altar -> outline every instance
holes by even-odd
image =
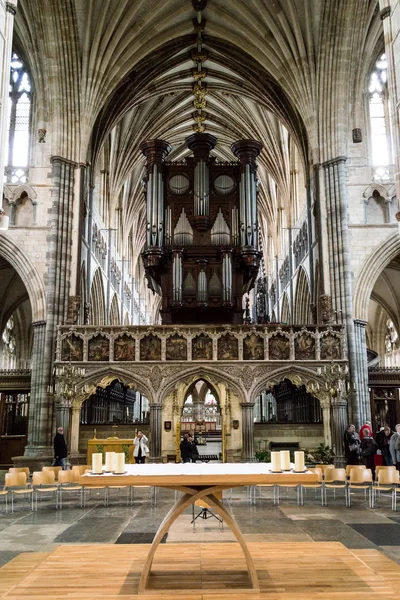
[[[237,524],[227,506],[223,504],[219,498],[224,489],[262,484],[302,485],[300,484],[317,482],[318,476],[314,473],[308,471],[297,473],[292,471],[277,473],[271,472],[271,465],[266,463],[214,464],[201,464],[195,463],[169,464],[126,465],[124,474],[87,474],[80,477],[80,483],[86,487],[99,485],[120,486],[154,486],[167,488],[181,492],[174,505],[163,519],[150,547],[141,574],[138,591],[140,595],[149,593],[148,582],[156,550],[173,523],[181,515],[196,501],[203,500],[229,527],[236,537],[245,558],[251,589],[241,590],[243,592],[259,592],[260,588],[257,572],[247,544]],[[217,589],[211,589],[206,592],[213,595],[222,591]],[[180,593],[188,593],[187,589]]]
[[[92,453],[103,453],[103,463],[105,459],[105,453],[108,452],[125,453],[125,461],[128,465],[134,463],[133,451],[134,451],[133,439],[120,439],[116,437],[111,437],[104,439],[95,439],[88,440],[87,457],[87,463],[89,466],[92,462]]]

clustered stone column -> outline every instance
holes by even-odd
[[[323,164],[325,175],[325,186],[329,259],[330,287],[334,312],[337,318],[346,324],[350,380],[351,384],[355,386],[358,379],[358,366],[352,310],[352,295],[350,249],[348,225],[348,204],[345,169],[347,157],[339,157]],[[358,398],[355,394],[353,404],[349,408],[351,417],[358,427],[361,423]],[[363,392],[359,389],[358,391],[362,397]]]
[[[162,404],[150,404],[150,432],[149,449],[150,451],[149,462],[161,462],[162,458],[162,452],[161,454],[162,446]]]
[[[243,462],[255,462],[254,447],[254,410],[255,402],[243,402],[240,404],[242,408],[242,458],[241,456]]]
[[[366,337],[366,321],[358,320],[354,320],[355,341],[356,351],[356,369],[357,379],[355,382],[355,386],[358,398],[358,424],[364,424],[366,420],[371,420],[371,412],[370,399],[368,385],[368,363]]]
[[[340,466],[344,463],[344,448],[343,443],[345,430],[348,424],[347,419],[347,400],[340,395],[331,399],[331,421],[332,441],[332,445],[335,456],[335,465]]]

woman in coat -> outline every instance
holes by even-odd
[[[356,465],[360,464],[360,459],[359,461],[360,453],[360,442],[356,433],[355,432],[355,425],[349,425],[344,435],[344,445],[345,449],[346,465]]]
[[[145,459],[146,455],[149,451],[147,444],[148,444],[148,438],[139,430],[133,442],[134,444],[134,456],[136,464],[141,464],[145,463]]]

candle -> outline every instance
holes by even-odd
[[[290,452],[287,450],[282,450],[284,451],[280,451],[281,462],[281,466],[284,471],[290,471]]]
[[[102,453],[93,453],[92,456],[92,472],[95,473],[102,473]]]
[[[304,472],[305,470],[305,464],[304,451],[297,451],[294,453],[295,461],[294,471],[299,472]]]
[[[123,453],[115,453],[114,472],[117,474],[121,474],[125,472],[125,454]]]
[[[271,470],[274,472],[281,472],[281,456],[280,452],[271,452]]]
[[[109,472],[113,472],[114,470],[114,462],[115,452],[106,452],[106,458],[105,467],[105,471]]]

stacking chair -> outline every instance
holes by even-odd
[[[26,481],[28,481],[30,476],[30,472],[29,467],[10,467],[9,469],[9,473],[25,473],[26,475]]]
[[[87,505],[86,504],[86,500],[92,492],[99,494],[101,490],[103,493],[103,502],[104,506],[108,506],[108,489],[106,485],[96,484],[96,486],[87,487],[84,485],[82,485],[83,490],[82,495],[83,493],[83,506]],[[76,471],[72,476],[74,478],[75,482],[79,482],[79,476],[76,475]],[[82,474],[90,473],[92,469],[86,468]],[[74,470],[72,468],[71,472]]]
[[[6,489],[2,489],[4,490],[0,490],[0,500],[2,500],[3,501],[5,505],[5,509],[4,513],[7,514],[8,512],[8,490]]]
[[[327,490],[332,489],[333,491],[334,499],[336,499],[336,489],[342,489],[344,493],[346,507],[347,505],[347,483],[346,470],[343,468],[334,468],[326,471],[325,476],[324,486],[325,490],[325,505],[327,505]]]
[[[322,473],[322,477],[325,478],[326,471],[331,469],[335,468],[335,465],[333,464],[316,464],[315,467],[321,469]],[[314,469],[310,469],[308,470],[312,470]]]
[[[55,475],[54,471],[39,471],[33,473],[32,478],[32,484],[34,492],[36,511],[38,507],[38,498],[42,498],[49,494],[54,497],[55,502],[55,506],[58,510],[58,487],[55,483]]]
[[[304,503],[304,496],[307,489],[313,489],[315,492],[315,499],[317,496],[317,490],[320,490],[321,500],[321,505],[324,506],[325,502],[325,494],[323,478],[323,474],[321,468],[317,467],[313,468],[309,468],[309,472],[310,471],[318,475],[318,481],[312,483],[302,484],[301,487],[300,501],[302,506]]]
[[[257,490],[259,491],[258,495],[260,499],[263,498],[262,490],[266,488],[272,488],[273,492],[273,503],[276,504],[277,502],[277,494],[276,485],[271,483],[267,483],[263,484],[258,484],[254,486],[249,486],[249,504],[256,504],[257,498]],[[231,494],[232,497],[232,491]]]
[[[363,470],[366,468],[365,465],[347,465],[346,468],[346,476],[349,480],[351,470],[354,469],[359,469]]]
[[[5,478],[5,484],[4,488],[10,491],[11,496],[11,500],[12,512],[14,512],[14,497],[20,496],[24,499],[29,501],[30,507],[33,511],[33,488],[26,481],[26,472],[18,472],[16,473],[6,473]]]
[[[375,505],[376,495],[380,497],[382,493],[386,492],[390,492],[392,503],[392,510],[395,510],[396,498],[396,494],[394,490],[394,486],[399,480],[399,472],[395,469],[380,469],[377,476],[377,482],[372,485],[371,490],[370,505],[373,509]]]
[[[53,471],[55,474],[55,479],[59,478],[58,477],[58,473],[63,470],[61,466],[44,466],[43,468],[42,466],[42,471]]]
[[[378,481],[378,475],[380,471],[396,471],[396,467],[395,466],[379,465],[375,467],[375,480]]]
[[[63,495],[66,494],[75,494],[80,496],[80,504],[82,508],[84,505],[84,490],[82,486],[74,482],[74,478],[71,470],[61,470],[58,474],[58,478],[59,504],[59,508],[62,509]]]
[[[372,492],[371,490],[372,486],[372,473],[370,469],[363,468],[365,469],[350,469],[350,478],[347,487],[347,496],[348,500],[347,505],[349,508],[351,505],[351,490],[364,490],[365,499],[367,496],[367,490],[369,494],[369,503],[371,506],[371,501],[370,497]]]

